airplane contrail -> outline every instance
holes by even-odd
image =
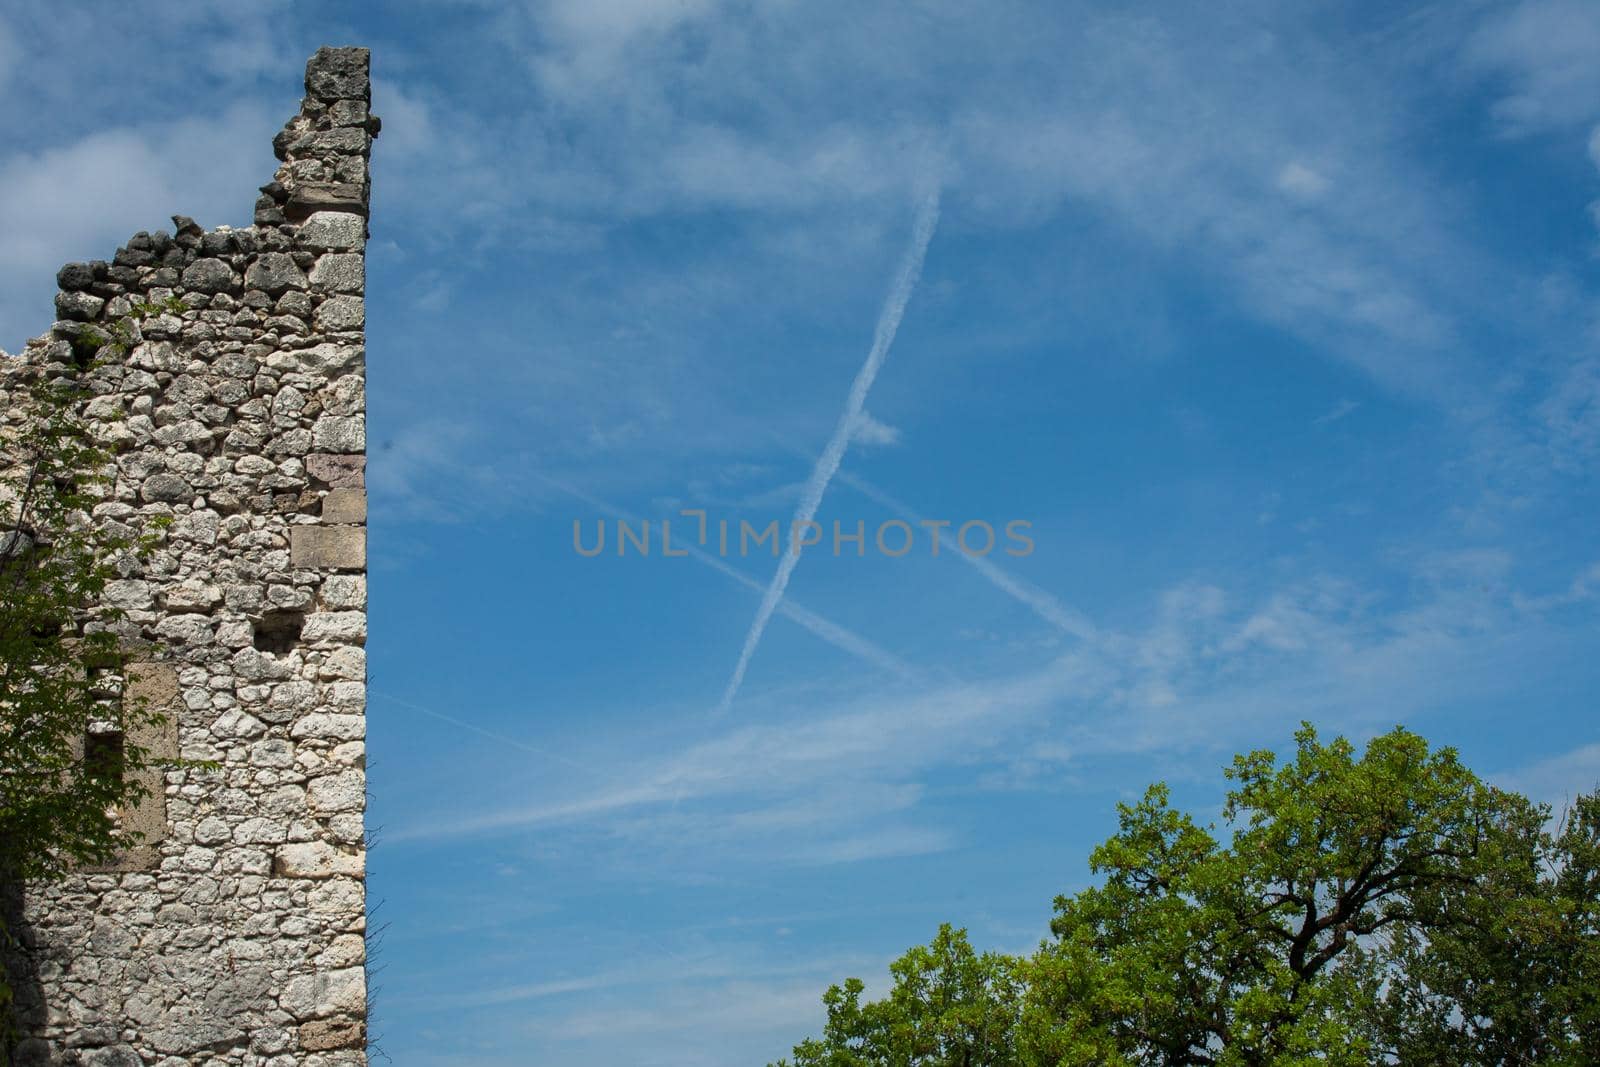
[[[904,680],[915,680],[919,674],[913,667],[886,650],[848,629],[793,602],[786,602],[779,607],[784,615],[823,640]],[[615,518],[637,523],[639,519],[629,512],[549,475],[534,471],[535,478]],[[719,558],[689,543],[679,546],[693,558],[758,593],[765,591],[761,584]]]
[[[1030,609],[1042,619],[1063,632],[1086,642],[1098,640],[1098,631],[1093,622],[1080,612],[1063,604],[1049,593],[1015,577],[986,558],[957,551],[945,554],[951,558],[957,558],[972,566],[986,579],[1002,591]],[[923,518],[907,505],[865,480],[844,471],[838,475],[839,480],[916,525],[924,522]]]
[[[869,391],[887,355],[920,274],[939,215],[940,191],[937,184],[919,206],[912,238],[893,285],[880,312],[871,349],[852,383],[842,414],[803,491],[790,528],[790,543],[762,600],[718,709],[728,711],[742,684],[747,668],[774,612],[778,609],[799,557],[795,533],[806,524],[811,523],[830,482],[839,467],[862,414]]]

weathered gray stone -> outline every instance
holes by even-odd
[[[227,263],[219,259],[199,259],[183,270],[181,278],[183,286],[192,291],[210,294],[234,291],[240,287],[239,278]]]
[[[295,722],[291,734],[295,738],[333,740],[345,741],[362,739],[365,735],[365,717],[360,714],[336,714],[314,713],[304,716]]]
[[[304,1021],[312,1018],[363,1012],[365,1007],[365,981],[360,968],[348,968],[290,979],[279,999],[280,1007],[296,1020]]]
[[[97,318],[107,302],[104,299],[85,292],[58,292],[54,301],[58,318],[88,322]]]
[[[275,296],[290,290],[303,290],[309,285],[306,276],[288,253],[268,252],[259,257],[245,272],[245,287],[261,290]]]
[[[317,308],[315,315],[315,326],[320,330],[335,332],[358,330],[364,326],[364,302],[361,297],[347,295],[331,296]]]
[[[359,416],[343,416],[326,415],[319,417],[313,428],[311,445],[320,452],[341,453],[356,453],[365,451],[365,419]]]
[[[369,55],[366,49],[345,47],[324,47],[319,49],[308,63],[306,75],[306,92],[326,100],[345,98],[366,100],[370,97],[369,68]]]
[[[335,610],[363,610],[366,606],[366,580],[364,575],[347,575],[341,574],[329,576],[323,583],[321,593],[322,602],[325,607]]]
[[[364,287],[364,257],[356,254],[340,253],[331,253],[319,257],[311,270],[309,279],[311,287],[316,290],[340,293],[360,293]]]
[[[294,357],[302,369],[330,376],[342,374],[353,368],[359,368],[363,358],[363,351],[359,346],[342,343],[324,343],[297,352]]]
[[[276,874],[293,878],[324,878],[342,875],[360,877],[365,875],[364,857],[358,852],[347,852],[322,841],[301,842],[281,845],[275,852],[274,869]]]
[[[299,247],[315,251],[358,251],[363,247],[366,221],[360,215],[346,212],[318,211],[309,216],[296,232],[296,241]]]
[[[366,634],[366,613],[355,611],[312,613],[306,617],[303,633],[304,640],[309,643],[362,644]],[[349,531],[359,532],[358,528],[339,528],[340,532]]]
[[[148,502],[187,502],[193,498],[194,490],[188,482],[177,475],[163,472],[153,475],[145,480],[140,491],[141,498]]]
[[[365,216],[367,210],[360,186],[352,183],[321,183],[305,182],[294,188],[285,207],[285,214],[292,220],[298,220],[322,210],[350,212]],[[367,135],[363,129],[347,128],[329,131],[295,142],[289,149],[297,154],[308,150],[320,152],[348,153],[361,151],[367,142]]]

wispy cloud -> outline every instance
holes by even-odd
[[[721,851],[745,856],[782,826],[782,863],[825,863],[863,855],[945,848],[953,844],[949,828],[918,820],[926,781],[970,774],[1007,790],[1027,783],[1016,752],[1034,750],[1040,769],[1071,756],[1080,770],[1119,754],[1171,760],[1168,774],[1195,774],[1193,754],[1229,752],[1306,717],[1327,729],[1359,733],[1400,722],[1421,726],[1436,707],[1508,693],[1530,654],[1574,638],[1513,601],[1509,587],[1492,579],[1504,562],[1458,558],[1415,560],[1416,598],[1376,612],[1374,594],[1333,578],[1293,584],[1252,598],[1206,583],[1183,583],[1164,591],[1141,629],[1101,630],[1099,638],[1030,668],[903,693],[807,696],[804,715],[723,729],[669,756],[630,762],[615,771],[615,784],[572,796],[416,822],[389,835],[390,842],[448,842],[466,835],[504,835],[534,827],[625,835],[643,847]]]
[[[1565,753],[1524,766],[1508,769],[1488,776],[1495,784],[1521,793],[1539,802],[1549,804],[1554,814],[1559,816],[1576,797],[1600,790],[1600,741],[1581,745]]]
[[[1348,399],[1343,399],[1332,408],[1312,420],[1313,425],[1319,427],[1325,426],[1344,419],[1359,409],[1361,403]]]
[[[1506,134],[1521,135],[1552,127],[1591,122],[1600,110],[1600,9],[1585,0],[1525,0],[1498,7],[1469,38],[1465,53],[1470,66],[1503,80],[1503,91],[1492,109]]]

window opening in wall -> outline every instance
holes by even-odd
[[[123,777],[125,762],[125,741],[122,731],[93,731],[85,734],[84,763],[86,772],[93,777],[117,781]]]
[[[86,774],[90,777],[120,784],[125,772],[125,737],[121,731],[92,729],[85,734],[84,753],[84,766]],[[115,827],[121,829],[124,812],[118,806],[107,807],[105,814]]]
[[[282,654],[291,651],[299,642],[304,623],[304,615],[292,612],[280,612],[266,615],[254,625],[254,647],[260,651]]]

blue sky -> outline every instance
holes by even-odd
[[[1113,803],[1162,778],[1194,809],[1214,813],[1231,753],[1285,744],[1299,720],[1361,738],[1404,722],[1497,780],[1555,801],[1598,782],[1596,465],[1600,433],[1600,5],[1580,0],[1414,4],[1016,4],[550,0],[511,4],[14,5],[1,17],[0,344],[11,350],[49,323],[53,271],[182,214],[242,226],[317,44],[370,45],[384,130],[375,150],[368,318],[372,524],[370,895],[387,924],[374,1028],[397,1064],[760,1065],[819,1027],[821,988],[851,973],[882,989],[887,960],[952,920],[985,946],[1024,951],[1045,933],[1051,897],[1086,884],[1086,851],[1114,826]],[[941,199],[924,264],[818,521],[1030,521],[1031,555],[985,557],[804,554],[731,706],[720,706],[774,565],[772,558],[578,557],[571,525],[705,508],[711,520],[787,521],[844,411],[932,187]]]

